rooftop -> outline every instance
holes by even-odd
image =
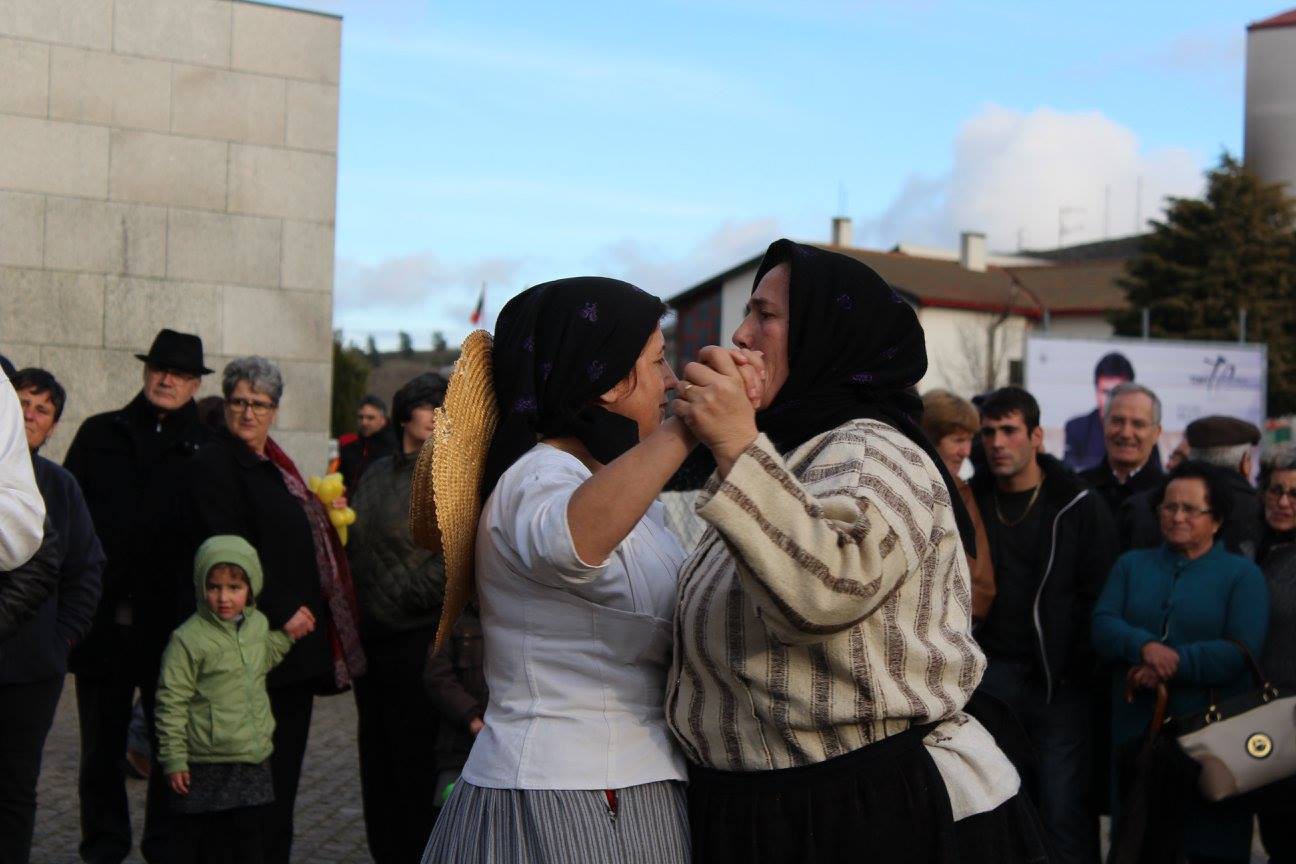
[[[1287,11],[1248,25],[1247,30],[1251,31],[1263,29],[1269,29],[1291,27],[1296,27],[1296,8]]]
[[[990,256],[991,264],[983,271],[969,270],[947,255],[931,256],[914,254],[920,247],[896,247],[905,251],[883,251],[816,243],[809,245],[851,256],[872,268],[892,286],[918,306],[1013,314],[1038,319],[1047,311],[1050,315],[1092,315],[1126,307],[1127,300],[1117,281],[1124,273],[1124,262],[1138,246],[1120,241],[1107,241],[1113,245],[1105,251],[1126,253],[1105,258],[1085,257],[1098,251],[1090,248],[1076,254],[1074,261],[1063,258],[1069,249],[1051,250],[1062,259],[1055,262],[1040,260],[1043,254],[1031,252],[1018,256]],[[671,301],[675,306],[697,295],[720,289],[723,283],[746,270],[755,268],[762,256],[758,254],[674,296]],[[1104,244],[1084,244],[1089,247],[1100,247]]]

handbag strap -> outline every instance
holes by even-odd
[[[1240,650],[1247,666],[1257,687],[1264,688],[1269,686],[1269,682],[1258,663],[1246,645],[1241,640],[1231,638],[1227,640]]]

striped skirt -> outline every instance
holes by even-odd
[[[690,845],[684,784],[674,781],[661,781],[617,790],[617,812],[614,819],[604,792],[600,790],[521,790],[478,787],[460,779],[440,813],[423,856],[423,864],[689,864]]]

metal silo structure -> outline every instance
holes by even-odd
[[[1245,127],[1244,134],[1244,160],[1246,165],[1265,181],[1288,183],[1289,193],[1296,194],[1296,8],[1247,26]]]

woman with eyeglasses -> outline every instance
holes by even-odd
[[[193,548],[212,535],[239,535],[254,546],[263,565],[264,587],[256,603],[273,628],[282,628],[303,606],[313,615],[317,627],[309,634],[288,631],[298,641],[286,660],[267,676],[267,684],[275,726],[270,760],[275,799],[267,808],[262,831],[265,861],[287,864],[291,852],[294,804],[316,695],[342,692],[364,671],[365,661],[359,638],[356,601],[345,552],[325,508],[307,486],[292,460],[270,434],[285,386],[279,366],[265,357],[252,356],[231,360],[222,373],[225,427],[195,456],[188,486],[187,516]]]
[[[1218,535],[1229,514],[1230,497],[1216,470],[1202,464],[1188,461],[1172,471],[1154,501],[1164,541],[1160,548],[1132,550],[1118,559],[1094,610],[1092,631],[1094,647],[1102,659],[1116,665],[1112,685],[1112,741],[1115,754],[1145,733],[1153,714],[1156,686],[1164,682],[1170,693],[1169,712],[1172,716],[1197,713],[1209,707],[1211,690],[1224,700],[1252,686],[1243,653],[1233,641],[1243,643],[1254,657],[1260,658],[1269,619],[1269,601],[1264,578],[1257,566],[1244,557],[1227,552]],[[1186,814],[1182,845],[1189,862],[1245,862],[1250,859],[1251,812],[1236,802],[1208,804],[1201,800]],[[1113,770],[1112,814],[1120,814]],[[1134,690],[1133,700],[1124,698],[1128,686]]]
[[[1268,586],[1270,605],[1270,624],[1261,666],[1273,683],[1285,688],[1296,688],[1296,448],[1287,447],[1271,455],[1263,466],[1260,479],[1264,526],[1257,557]],[[1296,862],[1296,781],[1295,777],[1266,788],[1257,795],[1257,812],[1262,842],[1272,862]]]

